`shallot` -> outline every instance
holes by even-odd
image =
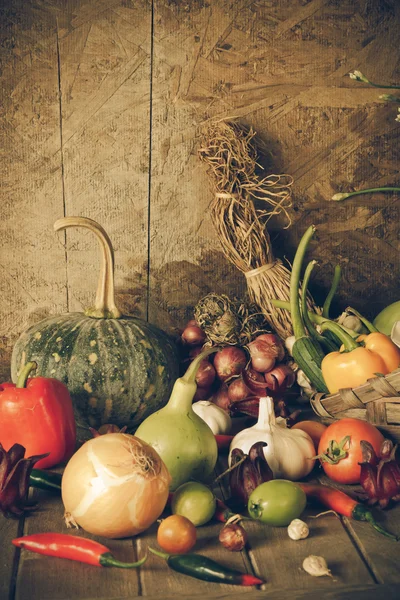
[[[241,376],[231,382],[228,388],[228,395],[229,399],[232,403],[243,400],[253,395],[253,393],[246,384]]]
[[[283,359],[284,355],[284,349],[279,339],[274,334],[262,334],[249,343],[247,347],[250,353],[252,367],[257,371],[264,373],[268,372],[275,366],[275,362]]]
[[[204,343],[206,339],[206,334],[197,324],[186,326],[181,336],[183,341],[187,344],[192,346],[199,345]]]
[[[248,538],[247,533],[244,528],[240,525],[232,522],[233,523],[227,523],[222,529],[219,534],[219,540],[221,543],[227,550],[235,552],[241,551],[245,546],[247,542]]]
[[[247,360],[246,354],[244,350],[235,346],[226,346],[214,356],[214,367],[218,376],[221,381],[226,381],[236,375],[240,374],[246,366]]]
[[[218,406],[228,412],[229,405],[232,404],[228,394],[228,386],[226,383],[222,383],[216,392],[211,398],[214,403]]]
[[[202,388],[209,388],[214,381],[216,373],[213,365],[206,359],[203,359],[200,364],[195,379],[198,386]]]

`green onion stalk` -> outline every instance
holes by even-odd
[[[295,340],[292,350],[292,355],[299,368],[303,371],[317,391],[328,393],[328,391],[323,378],[320,366],[325,354],[322,349],[320,344],[308,334],[304,323],[300,306],[299,296],[300,274],[305,254],[312,237],[316,229],[314,225],[311,225],[304,234],[298,246],[294,259],[292,267],[290,283],[290,309],[293,329]]]

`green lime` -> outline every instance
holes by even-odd
[[[179,486],[173,495],[171,506],[172,513],[186,517],[196,526],[201,526],[211,520],[215,512],[216,506],[216,499],[213,493],[208,487],[201,483],[193,481],[190,481]]]

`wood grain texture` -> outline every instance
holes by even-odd
[[[291,261],[303,230],[313,221],[319,229],[308,256],[318,259],[321,267],[311,283],[316,299],[324,299],[336,263],[342,264],[343,276],[335,310],[352,304],[370,317],[399,296],[398,194],[361,196],[341,204],[328,202],[334,192],[399,184],[399,125],[395,122],[396,106],[379,101],[380,91],[350,80],[347,72],[358,68],[372,80],[400,84],[399,44],[400,4],[395,0],[238,0],[186,0],[47,0],[3,0],[0,9],[0,165],[1,187],[0,212],[0,377],[7,378],[10,352],[17,335],[29,324],[50,314],[81,309],[92,301],[97,281],[97,242],[85,231],[54,235],[52,223],[63,214],[93,217],[106,228],[115,246],[117,298],[124,312],[142,315],[172,332],[181,327],[199,298],[210,291],[243,295],[246,286],[241,274],[224,259],[208,213],[212,190],[206,173],[197,156],[199,128],[211,118],[236,117],[255,129],[272,153],[259,159],[266,171],[286,172],[294,176],[292,228],[284,230],[282,218],[269,221],[274,253]],[[201,583],[171,572],[153,556],[140,571],[105,570],[26,553],[21,554],[15,591],[12,576],[17,573],[18,554],[10,540],[21,531],[64,531],[61,500],[39,492],[41,509],[23,522],[1,520],[0,597],[23,600],[163,597],[256,598],[386,598],[398,598],[398,548],[365,525],[325,516],[312,522],[312,535],[301,543],[291,542],[282,530],[250,524],[250,550],[235,556],[224,554],[215,539],[221,524],[211,524],[199,531],[199,550],[243,571],[253,570],[268,580],[262,592]],[[300,570],[303,552],[325,555],[337,581],[313,578]],[[132,560],[155,540],[155,526],[137,541],[110,541],[117,558]],[[387,527],[400,534],[398,507],[382,515]]]
[[[1,175],[0,228],[0,292],[2,297],[0,319],[0,374],[2,380],[9,377],[9,359],[11,346],[22,330],[50,313],[64,311],[66,307],[64,260],[64,249],[54,244],[52,229],[53,220],[63,212],[62,185],[62,168],[60,156],[47,154],[48,139],[60,138],[58,70],[56,22],[54,13],[41,3],[26,4],[17,1],[0,6],[0,62],[2,78],[0,107],[0,171]]]
[[[397,41],[398,37],[399,8],[397,2],[376,2],[373,6],[363,1],[333,3],[315,0],[309,3],[291,2],[236,2],[233,9],[229,2],[155,3],[155,77],[153,83],[153,161],[151,203],[152,217],[151,274],[154,278],[151,291],[157,305],[152,313],[173,321],[210,288],[208,272],[199,283],[197,265],[204,265],[204,245],[219,250],[206,213],[212,194],[207,179],[195,159],[196,145],[194,134],[210,118],[235,116],[255,128],[271,148],[272,159],[261,159],[266,168],[290,173],[294,177],[292,229],[282,230],[283,220],[276,219],[269,224],[276,253],[291,260],[301,234],[312,221],[319,230],[309,253],[321,263],[313,282],[313,292],[321,302],[330,284],[334,263],[343,267],[343,279],[334,308],[338,310],[351,303],[372,316],[387,303],[398,298],[398,195],[362,196],[342,204],[328,202],[334,192],[369,187],[379,182],[385,185],[398,181],[398,130],[395,107],[379,101],[379,91],[350,80],[347,72],[358,67],[373,80],[395,82],[398,71]],[[175,264],[179,279],[174,271],[171,298],[166,296],[156,268],[161,261],[162,271],[169,274]],[[236,276],[236,282],[238,294],[243,292],[243,282]],[[214,286],[218,285],[220,272],[225,266],[218,268]]]
[[[149,146],[151,5],[143,0],[139,2],[86,3],[77,2],[73,12],[62,14],[58,19],[60,34],[59,46],[60,58],[62,146],[65,204],[65,215],[83,215],[94,219],[105,227],[114,245],[116,270],[115,278],[119,304],[125,313],[147,316],[147,276],[148,234],[147,227]],[[93,238],[80,231],[69,231],[67,235],[68,285],[69,310],[82,310],[92,303],[97,281],[98,250]]]
[[[111,600],[118,598],[130,598],[138,596],[138,586],[139,576],[136,569],[129,570],[106,568],[99,568],[68,560],[48,557],[30,552],[21,551],[15,598],[19,600],[39,599],[44,600],[65,600],[75,598],[84,598],[92,596],[100,599]],[[63,519],[63,507],[61,499],[58,495],[43,491],[35,490],[32,496],[38,501],[40,508],[29,516],[26,520],[24,530],[24,536],[36,533],[57,531],[96,539],[81,530],[68,530]],[[129,562],[136,561],[133,545],[131,539],[121,540],[107,540],[103,538],[97,539],[109,548],[119,560]]]

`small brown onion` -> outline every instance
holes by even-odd
[[[192,347],[188,354],[189,358],[193,360],[194,358],[200,354],[203,350],[203,346],[195,346],[193,347]]]
[[[214,355],[214,367],[218,376],[221,381],[226,381],[235,375],[239,375],[246,365],[247,359],[245,351],[239,347],[231,346],[226,346]]]
[[[208,400],[212,394],[211,389],[210,387],[202,387],[198,386],[193,399],[193,403],[202,400]]]
[[[242,377],[238,377],[237,379],[233,380],[230,384],[228,388],[228,397],[232,403],[240,401],[245,399],[248,397],[253,395],[253,393],[244,382]]]
[[[195,378],[196,382],[199,387],[208,388],[211,386],[214,381],[216,373],[215,369],[211,363],[207,359],[203,359],[200,364]]]
[[[265,379],[267,387],[270,392],[279,392],[283,393],[285,390],[293,385],[296,379],[296,375],[289,365],[283,364],[278,364],[274,369],[269,372],[265,374]]]
[[[165,465],[156,451],[149,445],[138,438],[128,434],[111,433],[93,438],[82,445],[68,462],[62,477],[61,490],[67,524],[81,527],[89,533],[109,538],[121,538],[135,535],[145,530],[160,516],[167,502],[171,478]]]
[[[265,342],[273,347],[277,354],[275,359],[279,362],[283,360],[285,356],[285,350],[284,345],[281,339],[275,334],[268,333],[266,334],[261,334],[255,339]]]
[[[225,410],[228,411],[229,406],[231,402],[228,395],[228,388],[227,384],[223,383],[222,383],[216,392],[211,399],[216,405]]]
[[[269,371],[273,368],[278,357],[284,350],[279,338],[272,334],[262,334],[249,343],[247,347],[250,353],[252,367],[257,371],[264,373]]]
[[[184,342],[189,345],[202,345],[206,339],[206,335],[204,331],[197,325],[186,326],[183,332],[181,337]]]
[[[223,527],[219,534],[219,540],[221,543],[227,550],[235,552],[241,551],[245,547],[248,538],[247,533],[244,528],[236,523],[229,523]]]
[[[186,324],[185,327],[185,328],[187,327],[198,326],[198,324],[196,320],[194,319],[189,320]]]

